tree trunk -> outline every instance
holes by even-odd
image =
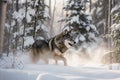
[[[48,23],[50,31],[50,37],[52,37],[53,27],[52,26],[52,22],[51,21],[53,20],[49,20]],[[51,0],[49,0],[49,16],[52,17],[52,15],[51,10],[52,12],[51,5],[52,7],[51,3]],[[52,18],[51,17],[51,19],[52,19]]]
[[[7,56],[8,56],[12,49],[11,46],[12,42],[11,44],[11,40],[12,34],[11,36],[12,32],[12,14],[11,13],[13,13],[14,3],[14,1],[12,0],[12,5],[8,6],[8,11],[10,8],[10,12],[9,11],[10,14],[8,18],[9,18],[9,24],[10,26],[8,32],[9,34],[7,38],[8,38],[8,47],[7,50],[8,48],[7,52]]]
[[[90,0],[90,4],[89,7],[90,7],[89,11],[91,12],[92,6],[92,0]]]
[[[18,43],[19,38],[18,35],[18,33],[15,38],[15,43],[14,50],[13,55],[14,53],[17,49]],[[19,27],[19,25],[16,18],[16,23],[15,32],[16,32],[20,31],[18,29]],[[16,0],[16,10],[18,13],[19,7],[19,2],[18,4],[19,0]]]
[[[110,29],[111,25],[111,0],[109,0],[108,13],[108,34],[112,33],[111,32],[111,27]],[[111,42],[111,38],[112,37],[108,38],[108,47],[110,51],[111,51]],[[113,60],[112,56],[112,52],[111,52],[110,53],[110,64],[113,64],[112,63],[112,58]],[[110,65],[109,68],[110,69],[112,69],[112,65]]]
[[[4,40],[4,34],[5,22],[6,14],[7,2],[8,1],[4,0],[0,2],[0,14],[1,12],[0,17],[0,57],[2,56],[3,44],[3,40],[4,42],[3,38]]]
[[[53,36],[54,32],[53,27],[55,15],[56,7],[56,0],[55,1],[53,9],[53,13],[51,23],[51,36]]]
[[[24,48],[24,40],[25,34],[26,22],[27,10],[27,6],[28,8],[27,4],[27,0],[26,0],[26,4],[25,7],[26,5],[25,9],[25,13],[24,24],[23,34],[22,39],[23,39],[22,46],[22,52]]]
[[[64,22],[60,22],[60,26],[59,24],[60,29],[59,29],[61,33],[62,29],[62,23]],[[62,8],[61,16],[63,19],[64,13],[63,9]],[[64,6],[64,0],[61,1],[63,1],[62,6],[63,8]]]

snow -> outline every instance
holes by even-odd
[[[27,37],[25,37],[25,41],[24,44],[25,42],[24,46],[29,46],[33,44],[34,42],[34,41],[33,37],[29,36]]]
[[[34,9],[28,8],[28,9],[26,17],[28,23],[31,22],[32,18],[33,17],[30,17],[35,15],[35,10]]]
[[[79,15],[71,17],[72,18],[70,22],[71,22],[72,25],[73,22],[77,22],[79,24],[80,23],[79,20]]]
[[[95,34],[90,32],[88,33],[90,38],[95,38]]]
[[[72,10],[71,13],[73,14],[77,14],[77,11],[76,10]]]
[[[97,9],[96,13],[99,14],[101,12],[102,8],[101,7],[97,7]]]
[[[20,0],[19,3],[25,3],[25,0]],[[27,0],[27,2],[31,2],[31,0]]]
[[[89,20],[92,20],[92,17],[91,16],[87,16],[88,21]]]
[[[24,69],[21,70],[17,69],[0,69],[0,80],[119,80],[120,78],[120,73],[119,71],[115,71],[105,70],[100,68],[84,67],[77,68],[71,67],[60,66],[52,65],[26,65]]]
[[[44,11],[44,17],[47,18],[47,17],[50,18],[49,14],[47,13],[49,12]]]
[[[19,32],[15,32],[14,35],[14,39],[19,33]]]
[[[90,29],[89,25],[88,27],[87,25],[86,30],[89,31]]]
[[[66,54],[66,56],[68,60],[68,66],[63,66],[62,61],[59,65],[55,65],[53,60],[49,61],[51,62],[50,64],[46,64],[41,61],[35,64],[32,64],[28,55],[28,52],[18,52],[18,54],[14,56],[11,53],[8,58],[6,55],[3,55],[3,58],[0,59],[0,80],[120,80],[120,71],[117,69],[120,69],[120,64],[113,64],[113,70],[109,70],[108,67],[108,65],[104,65],[100,63],[96,62],[97,60],[94,60],[94,62],[89,62],[91,61],[87,58],[86,59],[86,63],[84,58],[84,60],[80,60],[85,56],[79,52],[81,50],[77,51],[73,49],[69,49],[71,50],[68,50],[69,54]],[[93,53],[98,49],[94,49],[94,52],[92,49],[91,53],[92,52],[93,55],[90,56],[96,55],[94,54]],[[75,53],[80,53],[81,58],[76,54]],[[14,63],[14,68],[12,68],[12,64]],[[13,61],[14,59],[15,61],[15,62]],[[90,52],[91,48],[89,51]],[[96,58],[98,59],[98,57]],[[74,51],[74,54],[73,52]]]
[[[36,0],[35,3],[35,5],[39,5],[38,2],[38,0]]]
[[[24,9],[20,9],[17,13],[16,10],[13,14],[13,18],[17,19],[20,20],[18,19],[22,20],[25,16],[25,10]]]
[[[74,3],[74,1],[70,1],[72,2],[68,5],[71,7]]]
[[[11,26],[14,26],[15,25],[15,21],[12,21],[11,24]]]
[[[86,40],[84,36],[82,35],[80,35],[79,40],[84,41]]]
[[[94,25],[90,24],[90,27],[95,31],[97,31],[96,27]]]
[[[113,13],[117,10],[118,10],[120,6],[116,5],[118,6],[113,7],[111,11],[111,13]]]
[[[115,23],[111,26],[112,30],[120,30],[120,24],[117,24]]]
[[[5,26],[9,32],[10,25],[6,24],[5,25]]]

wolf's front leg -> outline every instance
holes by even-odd
[[[66,58],[62,55],[60,56],[64,63],[64,66],[67,66],[67,62]]]
[[[62,55],[56,55],[54,56],[55,62],[55,64],[58,64],[58,60],[61,60],[59,59],[63,60],[64,66],[67,66],[67,62],[66,58]]]
[[[58,64],[59,55],[61,55],[61,53],[58,49],[54,49],[54,54],[55,64],[59,65]]]
[[[55,55],[54,54],[55,64],[58,65],[58,57],[59,56]]]

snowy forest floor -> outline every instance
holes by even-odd
[[[68,66],[63,66],[62,62],[61,61],[59,65],[55,65],[53,60],[50,61],[50,65],[49,63],[48,65],[41,62],[39,62],[36,64],[31,64],[29,58],[27,54],[22,54],[21,53],[16,56],[16,57],[11,56],[7,57],[8,56],[3,55],[3,57],[0,61],[0,80],[120,80],[120,70],[119,71],[118,68],[120,69],[120,66],[117,65],[119,64],[113,64],[113,70],[109,70],[109,66],[108,65],[104,65],[99,63],[90,62],[83,64],[76,64],[79,63],[78,59],[73,58],[76,60],[71,59],[71,60]],[[14,65],[12,64],[13,62],[14,64]],[[13,67],[15,68],[12,68]]]

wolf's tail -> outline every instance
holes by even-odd
[[[32,63],[36,63],[39,59],[39,54],[38,54],[36,49],[32,48],[30,51],[30,59]]]

